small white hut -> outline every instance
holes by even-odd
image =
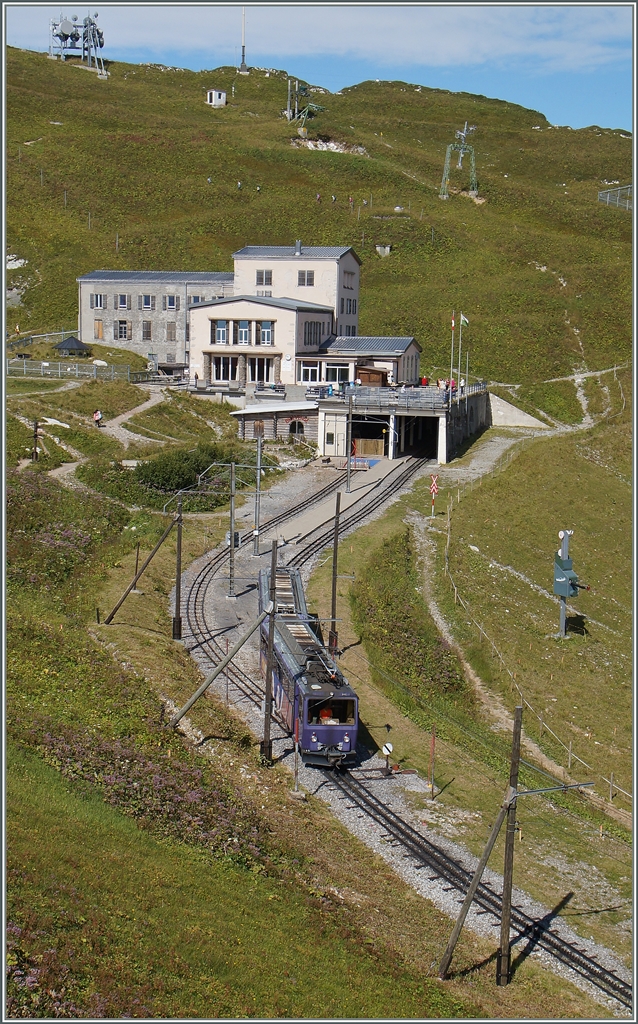
[[[213,107],[222,107],[226,105],[226,91],[214,90],[212,89],[207,91],[207,96],[206,100],[207,104]]]

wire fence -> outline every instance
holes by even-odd
[[[77,379],[114,380],[125,380],[131,383],[145,382],[154,379],[154,375],[148,371],[132,371],[128,365],[118,364],[99,366],[92,363],[67,363],[47,361],[23,360],[13,360],[6,358],[6,377]]]
[[[535,717],[539,724],[539,740],[546,731],[567,754],[567,768],[560,766],[565,774],[571,770],[572,762],[577,762],[593,774],[608,787],[609,800],[611,804],[616,793],[620,793],[633,803],[633,795],[616,783],[613,771],[607,779],[573,751],[573,741],[566,742],[554,732],[545,720],[543,712],[538,712],[525,696],[517,680],[517,674],[509,668],[499,648],[483,627],[473,616],[468,601],[463,598],[449,567],[449,556],[451,541],[452,510],[454,506],[454,497],[452,493],[448,502],[447,513],[446,544],[444,554],[444,570],[453,590],[455,604],[460,604],[479,635],[480,640],[487,643],[500,666],[509,678],[512,686],[518,694],[522,704]],[[531,438],[525,440],[502,456],[495,465],[488,478],[494,478],[504,471],[521,452],[533,442]],[[476,487],[482,486],[482,477],[462,487],[457,488],[456,504]]]
[[[608,206],[613,206],[628,210],[632,210],[632,185],[627,185],[616,188],[604,190],[598,192],[598,201],[603,203]]]

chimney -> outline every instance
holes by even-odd
[[[295,253],[296,257],[301,255],[302,247],[301,240],[296,240],[295,245]]]

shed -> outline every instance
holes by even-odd
[[[207,93],[206,103],[213,107],[222,107],[226,105],[227,101],[226,96],[226,92],[224,91],[213,89],[209,89]]]
[[[88,356],[91,352],[91,348],[75,337],[68,337],[52,347],[58,351],[62,357],[71,355],[78,356]]]

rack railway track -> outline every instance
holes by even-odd
[[[348,773],[319,771],[365,814],[382,826],[393,843],[400,844],[418,867],[434,871],[432,879],[442,879],[464,896],[472,876],[461,864],[385,806],[358,780]],[[526,940],[575,972],[600,991],[626,1008],[632,1008],[632,986],[617,975],[600,964],[584,950],[553,932],[545,920],[538,921],[513,906],[511,918],[517,941]],[[205,612],[206,590],[229,555],[228,549],[222,549],[199,571],[188,592],[186,603],[186,616],[190,637],[186,642],[190,650],[200,648],[214,664],[225,654],[220,641],[220,631],[207,624]],[[361,522],[410,481],[427,460],[415,460],[399,472],[388,485],[366,500],[365,496],[341,516],[339,535],[343,535]],[[337,480],[313,495],[263,524],[262,533],[273,529],[336,491],[343,481]],[[245,699],[260,707],[264,688],[231,663],[228,667],[228,675]],[[331,526],[309,541],[287,564],[299,568],[330,544],[334,531]],[[500,896],[488,885],[481,883],[475,901],[481,911],[500,921]],[[250,534],[241,541],[241,548],[253,541]]]

